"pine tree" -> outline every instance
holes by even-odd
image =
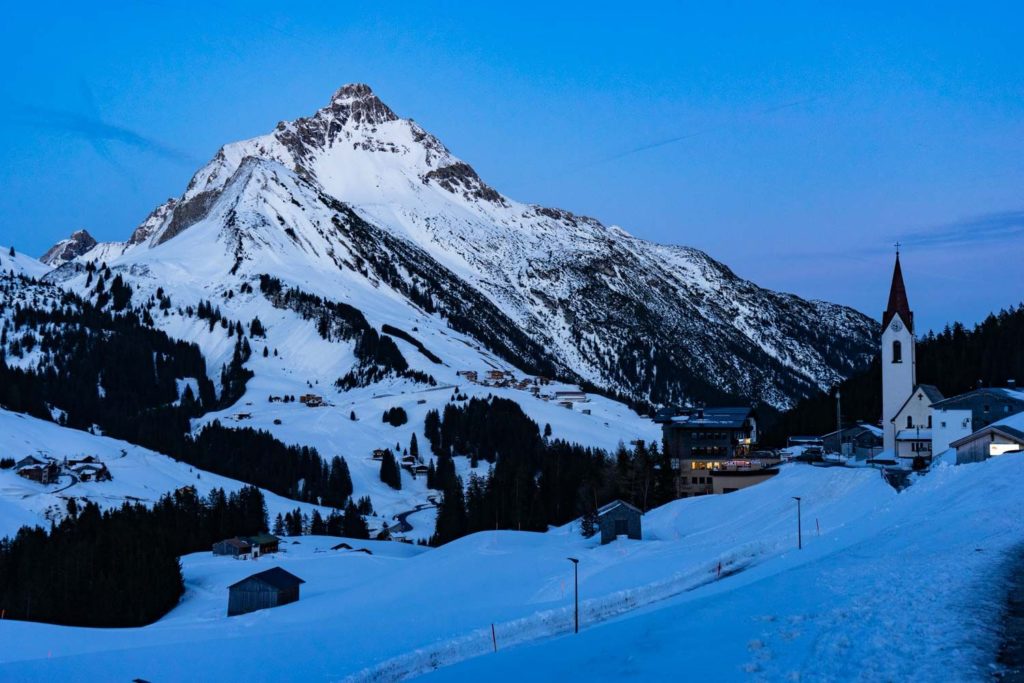
[[[313,511],[310,524],[310,533],[313,535],[326,535],[326,525],[318,509]]]
[[[387,449],[381,461],[379,477],[381,481],[387,484],[392,488],[396,490],[401,490],[401,470],[394,455],[390,449]]]
[[[281,513],[278,513],[275,520],[272,533],[277,536],[281,536],[285,535],[285,528],[284,521],[282,517]]]
[[[342,535],[350,538],[365,539],[369,539],[369,531],[365,521],[354,504],[350,501],[346,506],[342,522]]]

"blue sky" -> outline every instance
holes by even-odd
[[[761,7],[725,3],[617,4],[375,3],[185,3],[156,1],[76,7],[39,3],[8,6],[0,29],[0,53],[8,66],[0,86],[0,241],[35,255],[79,227],[102,239],[123,239],[161,200],[181,194],[191,175],[222,143],[268,132],[279,120],[310,114],[343,82],[367,82],[400,115],[415,118],[501,191],[515,198],[589,214],[650,240],[697,246],[764,286],[849,304],[877,316],[885,304],[894,240],[903,241],[904,269],[918,321],[929,328],[956,319],[973,322],[1024,297],[1024,67],[1019,38],[1024,11],[1016,4],[917,3],[883,4],[764,3]]]

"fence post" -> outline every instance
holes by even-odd
[[[496,633],[494,624],[493,623],[491,624],[492,638],[494,652],[498,652],[497,651]]]

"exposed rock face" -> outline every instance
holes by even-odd
[[[76,231],[68,238],[60,241],[53,245],[40,259],[44,263],[56,268],[84,254],[96,246],[97,242],[85,229]]]

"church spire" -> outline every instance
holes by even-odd
[[[896,257],[887,308],[882,317],[883,329],[888,326],[894,317],[898,314],[902,321],[909,329],[913,330],[913,314],[910,310],[899,258],[899,243],[897,243]]]

